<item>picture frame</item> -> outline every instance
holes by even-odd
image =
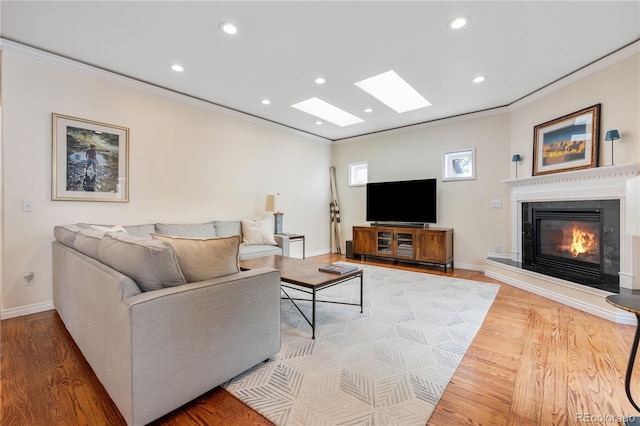
[[[533,176],[597,167],[599,155],[600,129],[600,118],[601,104],[597,104],[538,125],[534,126],[533,163]]]
[[[128,156],[129,146],[129,128],[60,114],[52,113],[52,201],[61,201],[129,202],[129,160]]]
[[[472,180],[476,178],[475,157],[475,148],[468,148],[468,149],[453,151],[449,151],[443,152],[443,174],[442,181],[467,180]]]

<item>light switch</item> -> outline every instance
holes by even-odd
[[[23,212],[32,212],[33,210],[33,206],[32,202],[27,200],[23,200]]]
[[[491,201],[491,208],[501,208],[502,204],[500,199],[495,199]]]

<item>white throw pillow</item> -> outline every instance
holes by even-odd
[[[242,244],[249,245],[277,245],[273,233],[273,219],[269,218],[259,220],[247,220],[243,219],[241,222],[243,237]]]
[[[122,226],[121,225],[117,225],[110,227],[101,226],[97,225],[91,225],[91,229],[105,233],[116,232],[118,232],[127,233],[126,229]]]

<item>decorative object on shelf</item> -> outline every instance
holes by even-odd
[[[620,136],[619,131],[614,129],[615,130],[610,130],[606,132],[605,139],[605,140],[610,141],[611,141],[611,165],[614,165],[614,141],[620,139]]]
[[[521,155],[518,154],[514,154],[512,157],[512,162],[516,163],[515,164],[515,177],[517,180],[518,175],[517,170],[518,161],[519,162],[522,160]]]
[[[443,181],[460,180],[466,180],[475,179],[475,148],[470,148],[464,150],[443,152]]]
[[[128,179],[128,162],[129,128],[53,113],[52,118],[52,201],[92,201],[129,202]]]
[[[289,197],[278,193],[274,195],[267,195],[265,211],[270,212],[274,212],[274,234],[283,234],[283,210],[289,210]]]
[[[598,163],[599,143],[599,128],[601,104],[597,104],[590,107],[538,125],[534,126],[533,176],[596,167]]]

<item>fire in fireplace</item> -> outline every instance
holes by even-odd
[[[619,200],[614,200],[550,202],[523,203],[523,267],[541,273],[613,292],[619,293],[619,280],[618,276],[620,260]]]

